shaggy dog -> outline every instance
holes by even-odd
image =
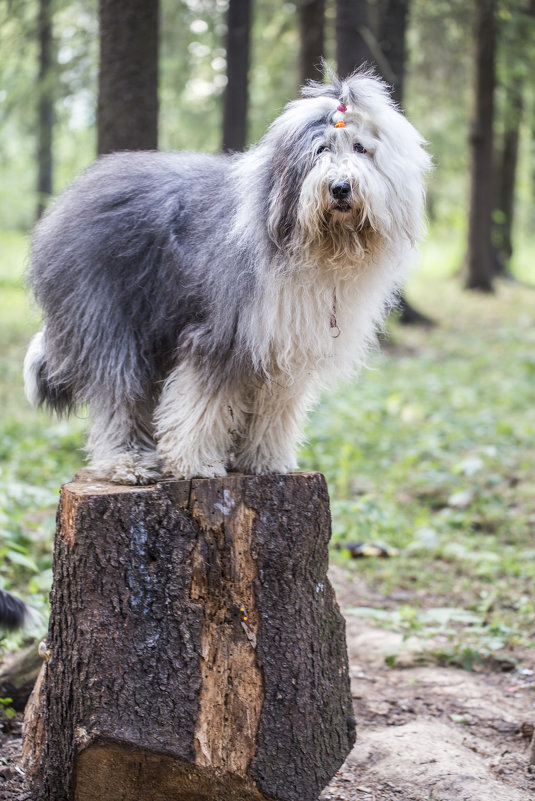
[[[424,201],[423,176],[430,162],[421,136],[395,107],[383,82],[362,70],[344,80],[332,76],[330,85],[310,83],[274,122],[260,142],[242,155],[208,155],[192,153],[128,152],[102,157],[64,192],[36,227],[28,278],[45,317],[45,327],[32,341],[25,362],[25,390],[30,401],[64,414],[87,402],[92,422],[88,441],[89,475],[121,483],[147,483],[169,474],[178,478],[224,476],[229,469],[246,473],[284,473],[296,469],[296,451],[306,412],[319,387],[360,366],[403,280],[421,230]]]

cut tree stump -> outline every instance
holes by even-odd
[[[234,475],[225,478],[162,482],[149,487],[128,487],[77,480],[62,487],[56,534],[50,627],[45,652],[47,659],[26,712],[24,762],[37,801],[289,801],[314,801],[342,763],[355,741],[355,728],[349,682],[344,623],[327,576],[330,517],[327,488],[321,473],[261,477]]]

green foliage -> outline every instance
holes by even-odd
[[[1,234],[0,245],[3,256],[0,266],[0,402],[3,412],[0,427],[0,586],[15,590],[28,598],[37,609],[45,610],[51,578],[51,547],[59,485],[69,479],[82,462],[82,422],[76,419],[68,423],[52,420],[45,413],[32,410],[24,399],[21,370],[25,349],[31,336],[38,329],[38,318],[32,313],[23,283],[22,272],[26,251],[26,241],[21,235]]]
[[[16,717],[17,713],[16,712],[11,705],[14,699],[11,698],[0,698],[0,723],[2,720],[2,718],[8,719]]]

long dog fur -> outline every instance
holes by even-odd
[[[32,402],[65,414],[87,402],[92,420],[88,444],[91,475],[128,483],[147,483],[166,473],[179,477],[224,475],[229,468],[253,473],[284,472],[297,468],[295,454],[307,409],[320,386],[362,365],[393,298],[401,286],[421,232],[424,203],[423,176],[430,162],[421,136],[392,103],[385,85],[370,73],[361,72],[327,85],[313,83],[303,89],[301,98],[290,103],[258,144],[243,154],[221,156],[190,153],[131,152],[102,157],[61,195],[35,229],[28,280],[44,313],[45,328],[32,340],[25,363],[26,393]]]

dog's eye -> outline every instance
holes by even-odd
[[[329,151],[329,147],[326,145],[322,145],[317,148],[316,154],[319,155],[327,151]]]
[[[360,143],[358,142],[354,144],[354,151],[358,153],[363,154],[367,153],[367,152],[366,148]]]

